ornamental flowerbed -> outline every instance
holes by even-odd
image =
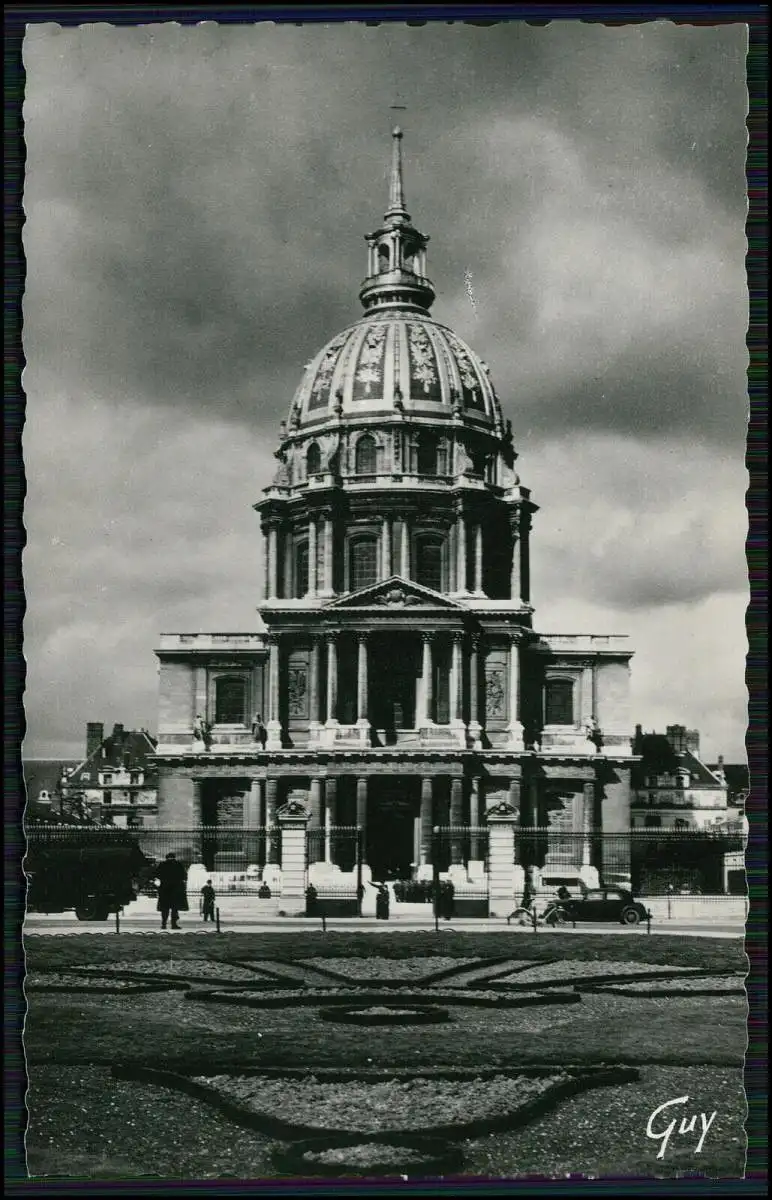
[[[424,1005],[412,1007],[400,1007],[388,1005],[372,1005],[364,1007],[359,1006],[339,1006],[319,1010],[322,1019],[364,1026],[371,1025],[402,1025],[435,1024],[448,1021],[450,1016],[447,1010],[433,1005]]]
[[[687,978],[675,977],[671,983],[661,979],[656,981],[656,986],[651,980],[630,981],[615,983],[609,986],[599,986],[590,990],[597,993],[639,996],[644,997],[662,997],[696,995],[731,995],[746,996],[744,976],[702,976],[698,978]]]
[[[92,994],[122,994],[136,995],[168,990],[168,983],[139,982],[128,979],[118,979],[88,978],[81,974],[66,972],[50,971],[52,972],[29,972],[25,977],[24,986],[27,991],[69,992],[80,991]]]
[[[398,1145],[369,1141],[353,1142],[348,1138],[344,1145],[336,1138],[317,1138],[280,1147],[273,1153],[273,1162],[281,1173],[290,1175],[294,1178],[308,1176],[376,1178],[380,1179],[398,1176],[402,1179],[432,1176],[442,1176],[457,1172],[463,1164],[463,1156],[458,1146],[446,1140],[423,1138],[408,1145],[403,1141]]]
[[[205,980],[224,983],[228,982],[258,985],[264,981],[275,987],[277,978],[266,971],[261,972],[256,969],[248,969],[241,965],[205,959],[156,960],[123,960],[107,965],[76,967],[75,971],[90,975],[113,976],[146,976],[160,979]]]
[[[372,989],[340,986],[328,988],[284,989],[268,989],[251,991],[246,988],[189,992],[188,999],[196,1001],[250,1005],[258,1007],[284,1007],[288,1005],[350,1004],[353,996],[362,1004],[390,1005],[394,997],[394,990],[379,992]],[[432,1003],[438,1003],[503,1008],[513,1008],[531,1005],[567,1004],[580,1002],[581,997],[575,991],[519,991],[515,993],[465,989],[433,990],[430,995]],[[404,1004],[426,1004],[430,996],[406,985],[399,998]]]
[[[291,1078],[269,1079],[259,1076],[218,1075],[193,1077],[193,1082],[251,1113],[268,1117],[279,1114],[282,1121],[297,1127],[325,1132],[376,1134],[408,1133],[415,1136],[506,1118],[511,1118],[561,1085],[573,1081],[570,1073],[557,1070],[544,1076],[498,1075],[485,1081],[478,1078],[450,1081],[439,1078],[388,1079],[378,1082],[321,1080],[312,1074],[304,1079]]]
[[[525,969],[497,976],[496,983],[509,984],[550,984],[554,982],[573,982],[574,980],[594,977],[603,978],[615,976],[626,977],[637,975],[648,976],[659,974],[674,975],[678,974],[689,975],[698,972],[700,968],[671,966],[663,964],[649,964],[631,961],[579,961],[558,960],[525,967]]]
[[[302,960],[302,964],[338,975],[353,981],[385,980],[395,980],[416,981],[428,978],[451,969],[463,970],[465,966],[473,966],[479,964],[480,960],[476,958],[452,958],[448,956],[427,957],[408,959],[395,959],[379,957],[323,958],[309,958]]]

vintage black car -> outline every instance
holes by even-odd
[[[609,887],[588,890],[581,899],[560,901],[570,921],[602,922],[615,921],[628,925],[635,925],[647,919],[647,911],[644,905],[634,899],[632,893],[623,889]]]

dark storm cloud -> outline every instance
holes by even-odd
[[[484,28],[246,30],[100,30],[93,40],[74,30],[58,35],[61,57],[47,60],[48,90],[30,101],[28,208],[33,227],[37,217],[57,227],[59,274],[37,270],[37,286],[49,296],[35,335],[43,353],[83,347],[72,371],[84,370],[108,393],[116,378],[136,397],[201,410],[212,406],[239,421],[253,416],[250,394],[258,392],[272,421],[287,407],[300,365],[357,312],[356,290],[364,265],[362,234],[375,224],[385,204],[386,106],[398,94],[416,107],[407,118],[417,131],[407,139],[409,205],[420,225],[434,235],[432,265],[440,290],[439,317],[471,268],[480,292],[498,300],[479,333],[484,341],[502,324],[541,351],[543,390],[554,388],[547,352],[551,333],[533,327],[541,280],[528,272],[528,231],[543,212],[555,255],[571,256],[572,195],[552,211],[568,151],[582,166],[586,189],[580,200],[598,226],[617,219],[662,246],[721,234],[723,198],[742,204],[741,94],[735,86],[741,42],[711,30],[635,29],[601,31],[558,22],[543,31],[514,23]],[[493,364],[495,376],[516,392],[517,365],[501,354]],[[515,277],[500,275],[500,264],[514,257],[524,264]],[[88,297],[62,316],[66,294]],[[696,231],[694,202],[704,194]],[[694,194],[683,196],[684,172]]]

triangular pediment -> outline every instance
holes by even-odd
[[[419,608],[443,609],[455,611],[462,610],[462,605],[425,586],[394,576],[378,583],[330,602],[326,607],[338,609],[358,609],[383,608],[389,610],[414,609]]]

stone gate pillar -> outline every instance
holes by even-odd
[[[282,881],[281,904],[282,910],[289,916],[303,916],[305,911],[306,863],[306,831],[310,814],[304,801],[304,793],[293,792],[286,803],[276,812],[281,834],[282,858]]]
[[[501,918],[509,916],[515,907],[515,865],[514,861],[515,839],[515,828],[518,816],[516,809],[506,801],[502,801],[488,809],[486,816],[489,837],[488,854],[488,916]]]

